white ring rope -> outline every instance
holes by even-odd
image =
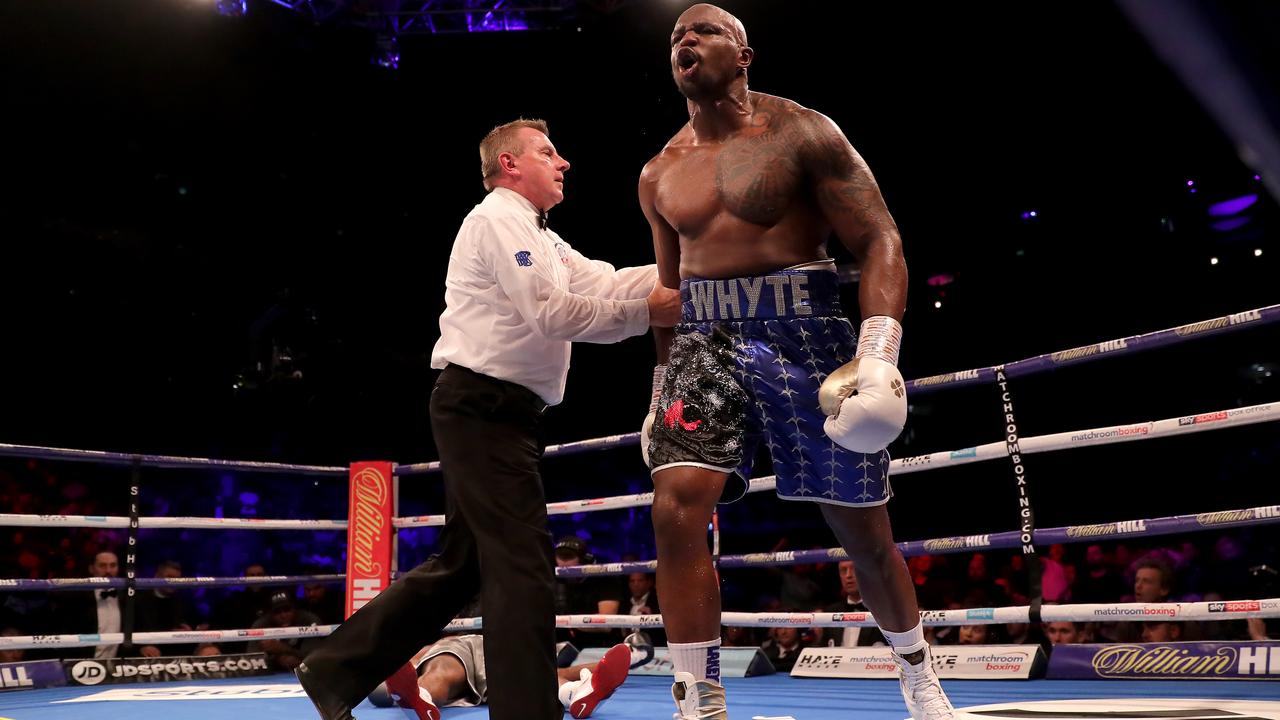
[[[1280,618],[1280,598],[1269,599],[1217,602],[1044,605],[1041,610],[1041,622],[1182,621],[1227,621],[1248,618]],[[318,637],[332,633],[338,625],[318,625],[305,627],[133,633],[134,646],[188,643],[240,642],[270,639]],[[790,626],[795,627],[875,627],[874,617],[868,612],[759,613],[723,612],[720,621],[725,626],[754,627]],[[931,626],[982,625],[1029,622],[1029,606],[1011,606],[998,608],[978,608],[921,612],[922,623]],[[124,638],[122,632],[97,635],[57,635],[0,637],[0,649],[27,649],[45,647],[81,647],[121,644]],[[663,626],[662,615],[608,615],[576,614],[556,616],[556,626],[562,628],[654,628]],[[443,629],[446,634],[482,629],[482,618],[456,618]]]
[[[346,530],[349,523],[345,520],[305,520],[283,519],[226,518],[169,517],[143,517],[138,520],[141,529],[211,529],[236,530]],[[31,515],[0,513],[0,527],[36,527],[127,528],[130,522],[128,517],[118,516],[52,515]]]
[[[1280,618],[1280,597],[1271,599],[1221,602],[1046,605],[1041,610],[1041,622],[1073,621],[1078,622],[1145,621],[1222,621],[1249,618]],[[870,612],[757,613],[725,612],[721,614],[721,625],[748,627],[794,626],[801,627],[868,627],[877,625]],[[926,611],[920,613],[923,624],[931,626],[982,625],[1029,622],[1029,605],[1008,607]],[[663,627],[662,615],[557,615],[557,628],[628,628]],[[447,625],[444,632],[462,632],[482,627],[482,618],[459,618]]]
[[[314,626],[254,629],[159,632],[135,632],[132,637],[134,646],[192,643],[237,642],[250,642],[268,639],[283,639],[327,636],[335,630],[339,625],[316,625]],[[124,633],[104,633],[100,634],[72,634],[0,637],[0,649],[65,648],[123,644]],[[166,658],[156,658],[157,662],[164,662]]]
[[[1030,454],[1187,434],[1280,420],[1280,406],[1275,402],[1232,409],[1134,424],[1103,427],[1022,438],[1019,442],[1021,453]],[[944,467],[1007,457],[1007,446],[1004,440],[979,446],[893,460],[890,475],[906,474]],[[547,505],[547,513],[551,515],[645,506],[652,503],[653,492],[552,503]],[[444,514],[393,518],[393,525],[398,528],[443,526],[445,519]],[[774,490],[775,475],[751,480],[748,493]]]
[[[1180,435],[1280,420],[1280,407],[1274,402],[1238,408],[1145,422],[1063,432],[1019,439],[1019,449],[1023,455]],[[899,475],[937,468],[1007,457],[1008,450],[1005,440],[979,446],[894,460],[891,465],[891,473]]]
[[[639,445],[640,432],[633,432],[624,434],[612,435],[560,444],[548,445],[543,452],[544,457],[573,454],[595,450],[627,445]],[[395,466],[395,474],[401,477],[418,474],[438,472],[442,466],[439,460],[430,462],[400,465]]]

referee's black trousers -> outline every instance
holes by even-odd
[[[538,465],[544,447],[539,435],[543,402],[528,389],[451,365],[442,372],[430,397],[430,422],[441,460],[446,492],[446,523],[439,538],[438,553],[402,577],[341,625],[305,662],[315,676],[354,706],[417,651],[441,637],[441,629],[480,591],[490,717],[496,720],[561,720],[564,711],[558,703],[554,644],[554,557],[546,526],[546,506]]]

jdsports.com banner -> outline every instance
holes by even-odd
[[[1006,645],[976,646],[940,646],[930,647],[935,670],[941,679],[1025,679],[1038,676],[1043,667],[1043,652],[1038,645]],[[795,677],[867,678],[872,679],[896,678],[899,670],[888,647],[820,647],[803,649],[790,674]]]
[[[148,658],[126,658],[62,661],[71,685],[88,685],[151,682],[181,681],[246,677],[269,674],[273,672],[268,666],[266,655],[262,653],[250,653],[217,656]]]
[[[1201,642],[1059,645],[1054,647],[1050,661],[1048,677],[1058,679],[1097,679],[1186,680],[1190,679],[1243,680],[1280,680],[1280,643],[1273,641],[1256,642]]]

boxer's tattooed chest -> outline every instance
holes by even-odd
[[[774,113],[757,111],[754,123],[762,131],[731,141],[722,149],[716,160],[716,188],[722,203],[735,215],[749,222],[764,225],[774,225],[784,216],[789,206],[803,190],[805,181],[799,151],[808,141],[798,123]]]

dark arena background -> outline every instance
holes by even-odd
[[[489,128],[520,116],[542,118],[571,169],[550,226],[585,254],[620,266],[652,263],[653,245],[636,197],[639,171],[689,117],[671,78],[669,32],[688,2],[669,0],[12,0],[0,4],[0,98],[5,126],[0,221],[0,631],[0,716],[14,720],[178,712],[181,717],[316,717],[290,675],[228,680],[288,669],[270,649],[228,640],[287,605],[324,627],[343,620],[348,533],[344,522],[266,530],[223,520],[347,520],[351,462],[425,463],[438,457],[426,414],[447,260],[460,221],[483,196],[476,147]],[[930,625],[936,653],[966,644],[964,627],[985,627],[980,645],[1032,647],[1031,680],[942,679],[957,708],[1013,702],[1019,712],[1280,716],[1280,485],[1277,474],[1280,385],[1280,43],[1280,4],[1259,1],[1133,0],[1016,4],[728,0],[756,51],[749,88],[789,98],[831,117],[871,166],[902,235],[911,280],[900,369],[909,383],[907,428],[889,450],[897,460],[891,516],[924,609],[982,620],[990,608],[1022,608],[1023,622]],[[842,644],[835,612],[845,600],[832,536],[816,507],[761,492],[719,510],[716,537],[725,610],[747,619],[725,630],[725,646],[763,647],[747,679],[728,681],[731,714],[817,720],[906,716],[893,680],[787,677],[800,649]],[[542,461],[549,503],[645,494],[653,489],[634,437],[648,408],[654,349],[651,334],[612,345],[575,344],[565,401],[547,412],[547,444],[623,436]],[[628,573],[651,571],[656,549],[645,497],[599,512],[571,502],[549,518],[553,537],[579,536],[602,568],[566,572],[561,584],[588,579],[629,613]],[[138,674],[125,657],[242,657],[214,673],[172,672],[183,688],[258,687],[227,703],[133,695],[96,699],[75,673],[88,660],[117,682]],[[1099,669],[1055,674],[1054,650],[1072,643],[1234,658],[1230,673]],[[189,632],[186,643],[125,644],[116,659],[95,661],[91,588],[105,583],[126,593],[139,594],[128,632]],[[671,712],[666,679],[638,674],[599,715],[638,718]],[[399,475],[397,517],[440,516],[446,505],[438,471]],[[408,570],[432,554],[439,526],[422,520],[395,531],[397,567]],[[1140,606],[1173,608],[1180,636],[1156,638],[1115,620]],[[1024,486],[1006,457],[1008,425],[994,367],[1008,364]],[[846,311],[857,318],[857,265],[835,241]],[[1164,596],[1144,598],[1137,577],[1152,561],[1168,572]],[[173,457],[328,467],[319,475]],[[1057,606],[1089,606],[1096,621],[1050,619]],[[578,649],[600,643],[564,626],[559,632]],[[103,552],[117,555],[115,571],[95,568]],[[391,717],[394,711],[362,706],[359,717]],[[1035,529],[1035,563],[1023,549]]]

